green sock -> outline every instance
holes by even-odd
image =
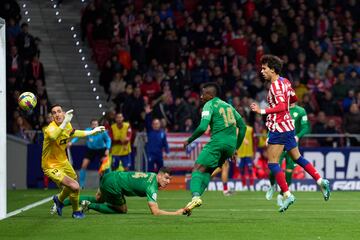
[[[113,209],[108,205],[105,203],[92,203],[89,205],[89,209],[91,209],[101,213],[108,214],[112,214],[119,213]]]
[[[192,194],[193,197],[197,196],[201,196],[207,187],[209,183],[211,177],[209,173],[205,173],[198,171],[194,171],[192,174],[192,176],[190,186],[190,190]]]
[[[291,172],[285,171],[286,179],[286,183],[287,181],[288,186],[290,186],[292,182],[292,170]]]
[[[272,187],[275,183],[276,184],[275,176],[270,172],[269,175],[269,179]]]
[[[97,202],[95,197],[93,196],[80,196],[79,201],[80,203],[83,200],[87,200],[93,203],[96,203]],[[70,199],[68,198],[66,198],[63,203],[65,207],[66,206],[70,206],[71,204]]]

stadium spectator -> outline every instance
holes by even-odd
[[[317,119],[315,123],[312,128],[312,132],[315,133],[321,133],[319,134],[325,133],[326,123],[326,114],[322,111],[320,111],[317,115]]]
[[[358,134],[360,134],[360,116],[359,105],[355,103],[352,103],[350,107],[350,108],[349,112],[345,114],[344,123],[344,127],[345,133]],[[360,142],[359,138],[354,137],[350,137],[352,138],[349,138],[351,146],[360,146]]]
[[[36,51],[35,40],[33,36],[29,33],[29,26],[27,23],[23,23],[22,25],[21,23],[21,33],[17,36],[16,43],[19,49],[19,53],[21,57],[22,56],[26,62],[30,61],[33,55],[35,55]]]
[[[327,90],[322,98],[321,97],[320,104],[319,103],[321,112],[322,111],[324,111],[325,114],[329,116],[333,116],[335,115],[339,116],[343,113],[342,112],[338,103],[333,98],[332,92]]]
[[[339,137],[336,137],[328,136],[325,138],[321,138],[319,141],[321,145],[321,146],[338,147],[340,146],[340,141]],[[339,134],[338,127],[334,119],[330,119],[328,120],[323,133],[331,135],[332,134]]]
[[[28,121],[21,116],[19,116],[16,118],[16,122],[13,128],[13,130],[14,134],[20,138],[24,139],[25,140],[30,141],[34,140],[32,138],[26,131],[31,130],[31,125],[27,122]]]
[[[179,132],[183,132],[183,131],[189,132],[189,130],[193,128],[192,123],[186,123],[187,119],[190,119],[191,121],[191,109],[189,105],[183,98],[179,97],[175,100],[174,120],[174,130]]]
[[[34,81],[41,80],[43,85],[45,85],[45,74],[43,65],[39,60],[38,56],[34,55],[36,56],[33,56],[32,61],[27,65],[26,72],[26,78],[29,79],[34,79]]]
[[[10,50],[10,54],[7,55],[7,76],[10,77],[14,77],[18,80],[21,80],[24,74],[24,62],[21,56],[19,56],[17,47],[14,45],[12,45]]]

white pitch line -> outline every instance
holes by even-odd
[[[13,216],[28,210],[43,204],[50,201],[51,199],[52,201],[52,196],[47,198],[46,198],[37,202],[30,204],[24,207],[11,212],[6,215],[5,219]]]
[[[251,212],[278,212],[276,211],[278,210],[269,208],[270,209],[201,209],[197,210],[200,212],[204,211],[205,212]],[[287,212],[360,212],[360,209],[291,209]],[[147,210],[137,209],[128,209],[128,211],[129,213],[134,212],[148,212]],[[171,210],[178,210],[176,209],[168,209]]]

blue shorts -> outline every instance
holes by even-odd
[[[250,168],[252,167],[252,158],[250,157],[242,157],[244,158],[240,158],[239,168],[245,168],[247,165],[249,169]]]
[[[287,151],[288,151],[298,146],[295,138],[295,131],[293,130],[294,131],[282,132],[284,133],[276,132],[269,132],[268,139],[268,144],[275,144],[284,145],[284,149]]]
[[[119,166],[120,160],[122,164],[122,165],[124,168],[128,168],[128,169],[130,168],[132,164],[131,163],[131,157],[129,153],[128,155],[122,156],[113,155],[112,158],[112,169],[117,169]]]

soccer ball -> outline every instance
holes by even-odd
[[[30,111],[34,109],[37,103],[37,99],[35,95],[33,93],[29,92],[25,92],[21,94],[18,99],[18,104],[20,108],[26,111]]]

